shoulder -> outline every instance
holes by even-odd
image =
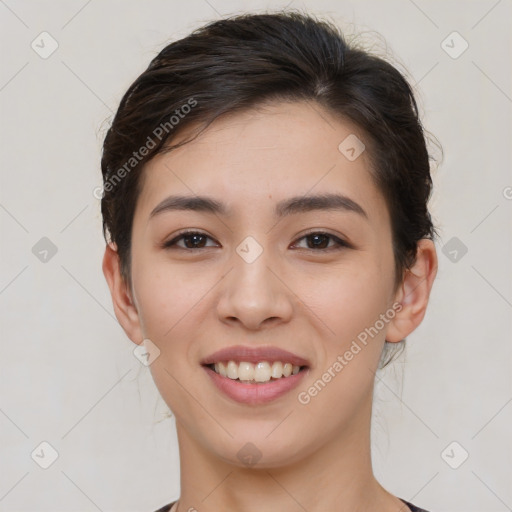
[[[420,508],[405,500],[401,498],[398,498],[403,502],[410,508],[411,512],[428,512],[428,511],[422,508]],[[158,510],[157,512],[159,512]]]
[[[172,503],[167,504],[155,511],[156,512],[170,512],[172,507],[176,502],[172,502]]]

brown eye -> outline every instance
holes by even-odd
[[[164,243],[162,247],[166,249],[173,247],[175,247],[186,250],[201,249],[205,247],[206,240],[211,238],[207,235],[201,232],[193,231],[186,231],[181,233],[170,241]],[[184,241],[185,246],[178,245],[177,242],[182,240]]]
[[[325,232],[315,232],[305,235],[298,240],[306,240],[312,243],[307,243],[307,247],[304,249],[315,251],[319,250],[324,251],[337,250],[343,248],[343,247],[348,248],[349,244],[337,237],[329,233]],[[329,246],[330,241],[334,241],[334,245]]]

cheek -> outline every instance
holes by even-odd
[[[152,262],[134,269],[133,279],[139,305],[139,316],[143,329],[144,338],[149,338],[160,350],[160,356],[149,366],[155,382],[165,400],[171,408],[181,406],[176,402],[183,394],[180,383],[192,385],[202,370],[195,359],[196,338],[205,338],[200,332],[211,310],[211,304],[207,298],[222,275],[197,265],[178,265],[165,262]]]
[[[386,299],[388,292],[388,282],[383,276],[379,275],[379,267],[368,263],[362,257],[360,263],[336,268],[331,268],[324,274],[317,273],[306,281],[298,278],[294,290],[307,307],[314,313],[324,326],[323,330],[326,334],[326,339],[331,339],[334,350],[340,349],[355,338],[366,328],[374,324],[386,307]]]
[[[318,366],[307,383],[298,390],[303,400],[299,399],[300,407],[311,417],[322,417],[332,426],[348,423],[355,412],[371,397],[374,383],[374,373],[377,369],[385,338],[384,329],[376,333],[372,329],[386,308],[387,287],[388,282],[378,275],[377,266],[372,270],[366,265],[330,273],[330,278],[316,281],[316,286],[305,302],[326,327],[321,330],[325,334],[317,346],[323,348],[323,354]]]
[[[134,272],[133,280],[139,306],[139,315],[144,326],[145,335],[167,345],[174,339],[182,326],[190,321],[190,317],[202,299],[211,287],[214,280],[210,279],[211,275],[206,269],[203,273],[200,269],[188,269],[184,266],[157,263],[140,266],[138,271]]]
[[[190,408],[190,397],[184,389],[193,389],[196,385],[196,380],[202,370],[198,365],[196,369],[191,353],[201,320],[205,317],[203,301],[214,280],[210,279],[211,273],[191,272],[177,265],[163,264],[148,264],[134,275],[134,285],[140,306],[139,313],[145,337],[150,339],[160,350],[159,356],[149,367],[156,386],[160,394],[170,409],[187,423],[187,417],[194,412]]]

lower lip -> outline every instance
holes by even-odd
[[[248,404],[261,404],[270,402],[276,399],[290,391],[297,386],[308,371],[308,369],[303,370],[294,375],[288,377],[284,377],[264,383],[255,384],[245,383],[222,376],[207,366],[203,367],[219,390],[232,399],[238,402]]]

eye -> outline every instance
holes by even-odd
[[[175,246],[182,249],[200,249],[204,247],[204,243],[205,239],[211,238],[207,235],[201,232],[188,230],[189,231],[183,231],[177,236],[171,240],[163,243],[162,247],[166,249]],[[176,244],[183,239],[186,247]]]
[[[327,232],[312,232],[298,239],[299,240],[309,240],[313,243],[304,249],[315,251],[323,251],[338,250],[344,247],[349,249],[350,245],[348,243],[334,235]],[[329,239],[334,242],[334,246],[329,247]]]

